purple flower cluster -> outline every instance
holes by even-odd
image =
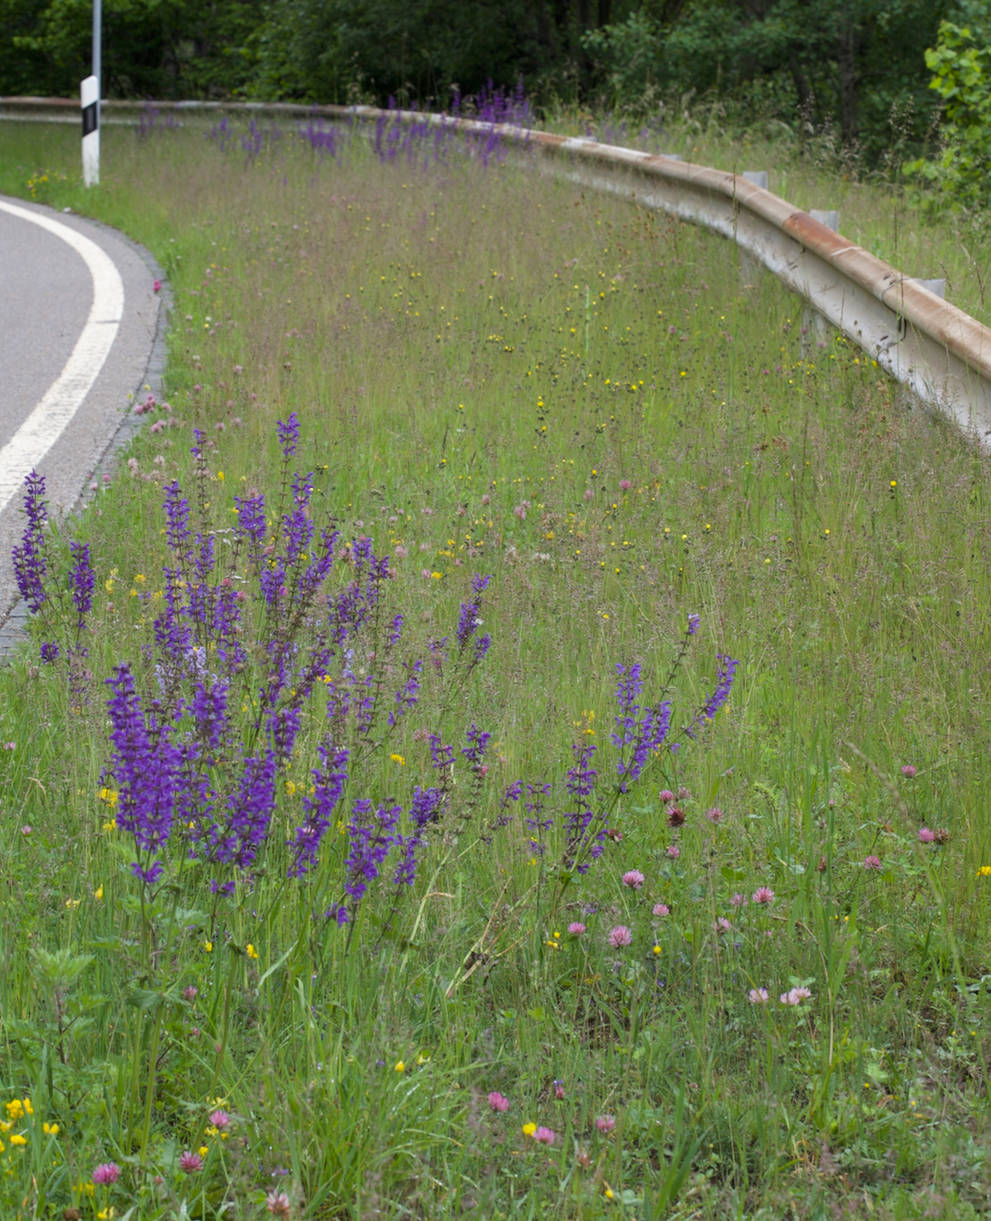
[[[570,798],[569,809],[564,816],[564,827],[566,835],[566,844],[563,863],[567,869],[575,868],[579,873],[587,873],[591,860],[599,858],[604,849],[606,827],[599,826],[595,831],[591,831],[595,816],[590,799],[594,793],[597,771],[590,765],[596,749],[594,744],[586,742],[572,745],[575,762],[567,774],[565,786]]]
[[[319,847],[344,790],[348,777],[349,751],[345,748],[335,750],[326,736],[317,750],[322,765],[311,772],[314,783],[312,794],[303,797],[305,817],[289,844],[294,857],[288,875],[295,877],[302,876],[316,864]]]
[[[709,698],[696,714],[692,722],[684,731],[688,737],[695,738],[698,730],[713,720],[716,714],[728,700],[739,661],[731,659],[728,655],[717,655],[718,669],[717,684]]]
[[[12,557],[16,581],[21,596],[27,602],[31,613],[38,613],[47,598],[45,579],[48,573],[48,561],[45,536],[47,520],[47,506],[44,498],[45,478],[33,471],[26,475],[23,508],[27,520],[21,543],[13,548]]]
[[[170,740],[168,724],[163,724],[160,711],[154,708],[145,713],[129,666],[120,665],[115,676],[107,680],[112,693],[107,705],[111,728],[112,758],[104,778],[114,778],[118,789],[117,826],[132,835],[140,859],[131,865],[135,875],[153,885],[162,869],[162,864],[154,859],[170,838],[176,813],[176,796],[180,781],[182,759],[179,751]]]
[[[346,875],[344,886],[349,901],[338,908],[338,923],[344,923],[351,916],[367,889],[369,883],[379,876],[381,866],[393,845],[399,841],[396,831],[402,810],[399,804],[380,803],[375,809],[371,799],[363,798],[355,801],[352,808],[352,820],[348,825],[350,851],[345,865]]]
[[[626,793],[629,785],[637,780],[642,773],[652,753],[661,748],[669,732],[672,710],[670,701],[663,700],[652,706],[642,707],[638,702],[643,689],[640,663],[634,663],[628,669],[621,664],[617,665],[618,681],[616,695],[619,708],[615,718],[616,727],[611,736],[613,742],[622,752],[618,765],[620,792]]]
[[[441,819],[449,793],[444,787],[429,787],[424,789],[416,786],[409,808],[409,819],[412,829],[411,834],[397,837],[396,842],[404,851],[393,877],[394,885],[413,885],[417,874],[417,850],[423,842],[427,828]]]

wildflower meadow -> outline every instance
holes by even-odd
[[[166,378],[122,406],[141,426],[76,517],[53,518],[43,469],[26,477],[15,578],[30,613],[29,636],[0,670],[0,1213],[5,1219],[434,1218],[979,1218],[989,1201],[991,1008],[988,696],[991,692],[991,487],[987,455],[910,402],[857,348],[815,326],[799,303],[715,236],[554,179],[490,133],[400,122],[162,122],[151,110],[137,129],[107,127],[102,186],[81,188],[76,130],[0,128],[0,189],[97,215],[150,248],[171,298]],[[835,181],[871,244],[884,247],[888,217],[869,229],[883,193]],[[913,250],[940,265],[950,241],[930,216],[913,229]],[[493,94],[473,112],[525,124],[525,99]],[[961,295],[983,302],[955,235]],[[779,148],[799,193],[809,172]],[[685,128],[686,154],[714,132]]]

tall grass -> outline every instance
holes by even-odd
[[[175,294],[166,385],[112,483],[78,521],[41,532],[53,589],[71,538],[87,541],[98,580],[84,635],[85,667],[63,665],[77,618],[43,603],[38,637],[1,674],[4,795],[0,1079],[9,1101],[0,1190],[8,1216],[310,1216],[662,1217],[981,1216],[987,1193],[989,1007],[984,929],[988,912],[989,491],[987,461],[943,422],[911,407],[873,364],[837,337],[820,346],[803,333],[801,307],[769,277],[746,283],[721,239],[454,148],[381,161],[358,135],[339,131],[332,156],[286,130],[280,140],[107,130],[103,185],[87,195],[76,184],[73,134],[3,131],[3,187],[90,211],[150,246]],[[299,733],[278,766],[268,839],[251,869],[226,873],[202,849],[203,807],[174,824],[161,881],[138,881],[122,739],[107,680],[128,665],[160,744],[205,740],[207,720],[192,707],[203,666],[153,636],[170,588],[181,604],[198,579],[246,594],[239,638],[250,657],[222,672],[219,636],[203,637],[209,674],[229,684],[230,730],[208,763],[215,794],[275,723],[262,713],[300,709]],[[273,656],[297,668],[325,629],[325,599],[292,621],[259,585],[302,521],[335,520],[342,544],[322,590],[346,589],[360,539],[390,558],[376,613],[326,657],[305,703],[288,680],[265,705]],[[328,778],[320,742],[358,758],[311,871],[287,879],[292,836]],[[418,659],[423,687],[408,719],[366,731],[331,706],[369,677],[390,695]],[[444,790],[443,819],[423,824],[416,884],[392,886],[399,834],[412,839],[415,787]],[[673,716],[637,783],[621,783],[638,725],[663,696]],[[205,578],[161,511],[188,498],[191,530],[217,541]],[[375,843],[393,855],[356,898],[354,846]],[[685,734],[727,667],[717,657],[740,659],[727,702]],[[256,555],[236,507],[265,493],[268,521]],[[373,835],[355,800],[404,807],[396,827]],[[314,474],[300,517],[290,520],[294,469]],[[587,805],[593,821],[578,853],[568,818]],[[470,726],[491,734],[482,757],[465,756]],[[59,639],[63,657],[44,665],[37,645]],[[300,442],[288,455],[284,431],[295,414]],[[485,634],[492,648],[475,666],[472,641]]]

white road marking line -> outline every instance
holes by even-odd
[[[10,440],[0,451],[0,513],[22,488],[24,477],[37,466],[60,436],[88,394],[101,370],[116,338],[123,315],[124,286],[115,264],[95,242],[56,220],[24,208],[0,202],[0,209],[49,231],[75,250],[85,262],[93,283],[92,307],[77,342],[62,371]]]

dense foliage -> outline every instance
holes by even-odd
[[[926,53],[927,64],[934,74],[930,86],[943,100],[943,142],[937,158],[917,160],[906,166],[906,172],[924,182],[936,207],[948,202],[967,209],[986,210],[991,202],[991,44],[983,40],[970,29],[945,22],[940,26],[938,46]]]
[[[972,0],[604,0],[506,0],[426,0],[417,4],[370,0],[357,6],[348,0],[220,0],[205,6],[188,0],[104,0],[103,69],[106,96],[279,98],[326,102],[397,100],[437,108],[491,86],[514,87],[521,78],[539,104],[578,103],[645,116],[686,98],[711,97],[740,117],[784,121],[798,138],[826,132],[865,163],[887,169],[926,149],[940,101],[928,87],[927,49],[934,47],[943,20],[971,29],[980,44],[981,6]],[[92,0],[0,0],[0,94],[73,95],[90,65]]]

